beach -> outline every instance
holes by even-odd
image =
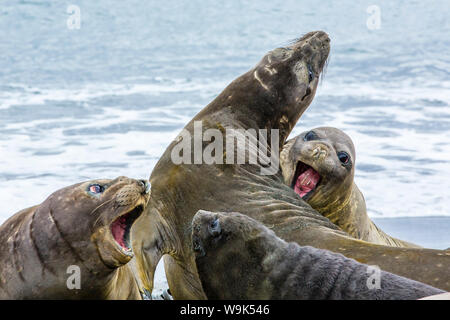
[[[428,217],[410,217],[388,218],[378,218],[372,219],[378,227],[391,236],[417,244],[426,248],[441,249],[446,249],[450,248],[450,217],[438,216],[432,216]]]

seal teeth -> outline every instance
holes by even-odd
[[[311,167],[301,162],[299,162],[297,166],[296,174],[295,176],[293,188],[296,193],[302,198],[304,198],[309,195],[314,191],[318,184],[320,180],[320,174]]]

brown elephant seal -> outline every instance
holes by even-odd
[[[133,245],[139,277],[145,290],[152,291],[154,272],[160,259],[164,254],[164,264],[169,287],[174,299],[201,299],[205,297],[196,269],[195,258],[191,245],[190,224],[195,213],[201,209],[217,212],[230,211],[242,212],[270,227],[281,239],[341,253],[360,262],[380,266],[381,269],[444,289],[450,289],[450,274],[441,272],[450,265],[450,253],[439,250],[387,247],[354,239],[312,208],[289,187],[285,185],[281,173],[261,175],[261,165],[253,164],[249,161],[232,163],[222,161],[239,148],[227,149],[228,138],[220,141],[221,136],[217,134],[216,162],[199,161],[202,147],[205,155],[214,137],[205,134],[203,143],[197,143],[194,134],[199,135],[213,129],[226,138],[226,131],[232,129],[251,131],[267,130],[270,136],[261,134],[258,138],[250,134],[259,143],[271,141],[268,153],[278,167],[279,151],[274,140],[278,138],[281,147],[298,120],[311,103],[330,50],[330,41],[326,33],[319,31],[306,34],[288,47],[276,49],[266,54],[256,66],[233,81],[185,127],[181,134],[168,147],[155,166],[151,174],[152,194],[148,207],[133,229]],[[193,137],[188,145],[180,154],[189,161],[175,163],[172,158],[181,144]],[[246,158],[258,155],[258,148],[247,148]],[[202,123],[200,132],[194,128]],[[223,147],[222,155],[219,147]]]
[[[288,243],[276,236],[274,232],[255,220],[239,213],[216,213],[199,210],[192,220],[192,243],[196,256],[196,265],[203,289],[208,299],[248,299],[252,300],[269,299],[312,299],[353,300],[357,299],[386,300],[412,300],[443,293],[443,291],[422,283],[380,270],[375,275],[373,267],[359,263],[340,254],[307,246],[300,246],[295,242]]]
[[[302,133],[286,142],[280,154],[280,165],[285,182],[289,186],[304,200],[316,210],[353,237],[370,242],[385,245],[400,247],[419,247],[419,246],[391,237],[378,228],[372,221],[367,214],[364,197],[354,181],[356,155],[354,146],[350,137],[339,129],[331,127],[320,127]]]
[[[132,271],[127,263],[133,258],[130,235],[131,227],[147,205],[150,195],[149,182],[120,177],[114,180],[98,180],[81,183],[61,189],[52,194],[40,205],[21,211],[10,218],[0,227],[0,299],[140,299],[139,289]]]

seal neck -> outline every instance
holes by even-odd
[[[363,235],[367,233],[370,228],[370,221],[367,216],[364,200],[361,193],[355,184],[353,183],[350,191],[337,198],[333,202],[322,208],[317,208],[317,210],[332,222],[349,234],[357,239],[361,239]]]
[[[204,119],[207,115],[209,119],[214,118],[213,114],[218,114],[217,118],[221,118],[222,122],[216,124],[225,127],[232,126],[236,128],[240,127],[247,129],[267,129],[270,134],[270,129],[279,129],[279,142],[282,146],[297,121],[309,105],[309,103],[299,104],[294,105],[288,102],[286,98],[276,90],[266,90],[260,86],[254,76],[255,68],[240,76],[228,85],[224,91],[220,94],[192,120],[197,121]],[[226,119],[222,116],[219,116],[225,112],[230,115],[230,119]]]
[[[360,191],[355,189],[355,184],[353,184],[349,191],[344,193],[341,188],[339,191],[340,193],[338,197],[335,197],[333,201],[327,203],[323,206],[318,205],[313,207],[332,222],[336,224],[341,220],[343,216],[346,216],[346,212],[350,209],[349,206],[352,199],[356,197],[356,193]]]

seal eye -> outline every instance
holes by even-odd
[[[219,221],[217,218],[210,222],[209,228],[210,234],[214,237],[216,237],[220,235],[221,233],[221,229]]]
[[[304,137],[304,141],[308,141],[315,140],[318,138],[315,132],[314,131],[310,131],[306,133]]]
[[[314,78],[314,73],[310,65],[308,65],[308,72],[309,78],[309,82],[312,82]]]
[[[345,165],[349,164],[350,158],[350,156],[345,152],[342,151],[338,153],[338,157],[341,163]]]
[[[216,219],[212,221],[211,224],[211,229],[216,229],[218,225],[218,219]]]
[[[91,193],[96,194],[102,193],[104,191],[104,187],[100,185],[97,184],[93,184],[88,187],[88,191]]]

